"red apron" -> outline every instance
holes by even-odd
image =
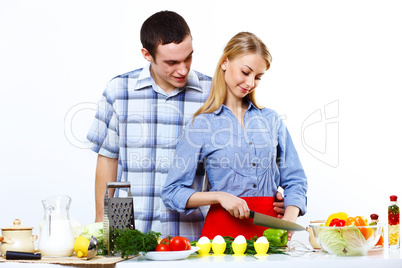
[[[201,235],[213,239],[217,235],[226,236],[230,236],[235,238],[239,235],[243,235],[247,240],[255,236],[260,237],[267,228],[262,226],[254,225],[252,218],[244,219],[240,219],[230,215],[220,204],[215,204],[210,206],[210,208],[205,220]],[[273,209],[273,203],[276,199],[273,197],[239,197],[246,201],[250,210],[275,217],[277,217],[277,213]]]

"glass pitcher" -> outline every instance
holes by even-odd
[[[69,210],[71,202],[71,197],[63,195],[65,196],[51,196],[42,201],[44,209],[44,216],[40,228],[39,250],[43,256],[57,256],[64,257],[72,255],[74,246],[74,238],[69,217]]]

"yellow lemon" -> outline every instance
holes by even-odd
[[[85,257],[87,256],[87,253],[89,244],[89,240],[86,238],[82,236],[78,236],[75,241],[74,244],[74,250],[76,253],[78,258]]]

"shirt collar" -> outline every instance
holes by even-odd
[[[148,63],[147,66],[142,69],[137,79],[136,86],[135,84],[134,90],[138,90],[152,85],[154,82],[151,75],[150,70],[150,63]]]
[[[149,86],[156,85],[151,75],[150,68],[151,64],[149,62],[146,67],[143,68],[138,77],[136,85],[135,84],[134,90],[138,90]],[[185,88],[189,89],[190,88],[198,91],[203,92],[198,76],[195,71],[191,70],[190,70],[188,74],[187,81],[186,85],[184,87],[179,89],[179,91],[183,90]]]
[[[248,106],[247,111],[251,110],[252,109],[259,109],[248,99],[246,99],[248,103]],[[227,108],[228,110],[227,105],[226,107],[223,103],[218,109],[213,112],[213,113],[217,115],[222,111],[223,107]]]

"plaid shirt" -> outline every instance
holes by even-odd
[[[169,168],[174,156],[175,149],[184,127],[208,97],[211,78],[195,71],[189,71],[187,85],[181,89],[176,88],[169,96],[156,85],[150,73],[150,65],[144,68],[135,70],[113,78],[108,84],[99,103],[97,112],[91,128],[87,136],[93,151],[110,158],[118,158],[118,170],[117,181],[130,181],[134,204],[135,228],[143,232],[152,230],[160,233],[164,236],[170,235],[174,236],[179,235],[187,237],[191,241],[199,238],[207,209],[203,207],[188,215],[172,211],[166,208],[160,197],[160,193],[165,182]],[[193,189],[202,190],[204,186],[204,170],[200,169],[193,185]]]

